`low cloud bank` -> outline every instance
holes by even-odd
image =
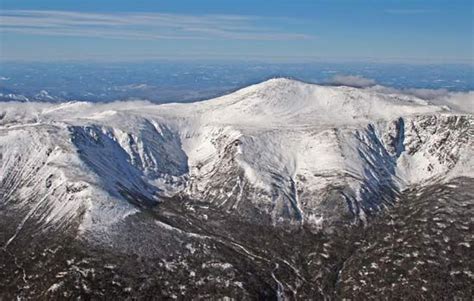
[[[448,92],[448,94],[439,98],[434,98],[431,102],[435,104],[444,104],[455,110],[467,113],[474,114],[474,91],[467,92]]]
[[[474,91],[464,92],[455,92],[449,91],[445,89],[425,89],[427,88],[419,89],[411,88],[403,89],[399,89],[376,85],[376,86],[369,88],[378,92],[387,93],[402,94],[407,95],[414,96],[427,101],[432,104],[440,106],[447,106],[452,110],[464,113],[474,114]]]
[[[401,94],[414,96],[427,101],[432,104],[441,106],[444,105],[449,107],[450,109],[464,113],[474,114],[474,91],[464,92],[452,92],[445,89],[428,89],[424,88],[420,89],[410,88],[404,89],[400,89],[378,85],[375,80],[356,75],[337,75],[328,80],[328,83],[332,85],[353,87],[358,88],[366,88],[377,92],[391,94]]]

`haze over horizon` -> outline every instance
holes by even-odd
[[[291,2],[278,0],[271,3],[251,1],[181,1],[177,2],[133,1],[68,1],[48,0],[39,2],[31,0],[23,1],[3,0],[1,4],[0,25],[0,61],[69,61],[73,60],[100,61],[128,61],[162,59],[181,60],[256,60],[274,62],[330,61],[334,62],[355,61],[455,64],[473,64],[473,5],[471,1],[456,0],[452,1],[439,0],[391,1],[305,1]]]

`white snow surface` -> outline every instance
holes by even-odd
[[[436,104],[407,94],[381,92],[371,88],[327,87],[280,78],[253,85],[221,97],[196,103],[158,105],[147,102],[118,102],[103,104],[76,102],[57,104],[0,102],[0,194],[2,201],[16,207],[42,212],[42,217],[48,222],[60,224],[84,211],[81,227],[84,231],[98,231],[137,211],[129,200],[138,200],[143,204],[178,195],[208,201],[231,211],[238,211],[250,204],[271,215],[274,222],[308,223],[318,227],[325,221],[341,214],[340,210],[349,210],[362,220],[368,211],[382,207],[391,199],[378,196],[376,192],[387,187],[402,189],[411,185],[463,176],[473,177],[473,116],[465,111],[448,108],[449,104]],[[325,203],[331,198],[331,186],[350,190],[343,197],[345,204],[333,207]],[[38,199],[44,199],[44,205],[35,206]]]

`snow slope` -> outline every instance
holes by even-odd
[[[2,103],[0,107],[0,189],[1,205],[25,212],[25,218],[37,217],[56,227],[79,215],[83,231],[99,231],[144,207],[151,206],[164,198],[183,197],[197,200],[257,222],[265,222],[264,215],[274,224],[293,224],[319,228],[347,217],[359,220],[395,201],[399,192],[406,187],[463,176],[473,177],[473,115],[450,110],[444,105],[435,105],[414,96],[363,89],[319,86],[286,79],[273,79],[215,99],[196,103],[155,105],[145,102],[122,102],[103,104],[76,102],[57,104],[38,104]]]

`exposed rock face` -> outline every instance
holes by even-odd
[[[472,214],[472,194],[467,187],[473,177],[473,116],[449,111],[417,98],[343,87],[323,87],[277,78],[213,100],[190,104],[153,105],[148,103],[117,103],[104,105],[83,103],[51,104],[5,104],[0,111],[0,216],[5,230],[1,232],[5,271],[18,272],[2,285],[10,295],[22,287],[25,296],[47,295],[68,297],[79,295],[100,297],[104,290],[117,296],[144,297],[156,294],[164,297],[212,294],[245,298],[282,296],[303,298],[311,296],[332,297],[352,294],[390,296],[373,277],[366,293],[353,290],[362,283],[356,271],[364,262],[359,259],[367,243],[360,235],[368,235],[383,244],[386,234],[394,236],[380,212],[438,212],[426,190],[441,203],[445,191],[450,191],[454,208],[463,207],[467,210],[455,216],[465,223],[466,214]],[[40,280],[43,265],[36,265],[35,258],[54,247],[61,251],[42,256],[43,264],[58,273]],[[123,283],[113,288],[103,282],[109,276],[118,277]],[[442,232],[433,234],[455,238],[457,244],[470,245],[457,236]],[[138,287],[140,272],[151,282]],[[402,224],[422,227],[415,218],[407,220]],[[135,253],[144,260],[125,259]],[[72,264],[63,262],[72,258],[81,262]],[[384,267],[396,264],[384,260]],[[416,209],[409,201],[416,198]],[[381,233],[373,230],[380,223]],[[32,245],[28,246],[28,237],[32,236]],[[131,271],[138,265],[143,271]],[[353,268],[346,268],[350,258]],[[62,239],[71,245],[60,244]],[[467,268],[462,275],[470,275]]]

